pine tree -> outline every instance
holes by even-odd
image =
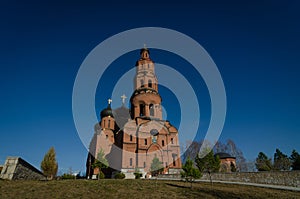
[[[162,171],[163,171],[163,167],[162,162],[160,162],[158,158],[155,156],[152,161],[150,169],[152,176],[156,176],[158,174]]]
[[[258,155],[257,159],[256,157],[256,161],[255,165],[258,171],[270,171],[272,168],[272,164],[271,159],[266,156],[263,152],[260,152]]]
[[[291,164],[290,160],[287,155],[282,153],[279,149],[276,149],[276,151],[274,155],[274,164],[273,166],[274,170],[290,170]]]
[[[41,163],[41,169],[43,173],[47,178],[47,179],[51,180],[56,176],[58,168],[58,165],[56,161],[56,155],[55,151],[53,147],[51,147],[47,153],[46,153],[42,162]]]
[[[299,153],[295,150],[293,150],[291,155],[290,157],[292,170],[300,170],[300,157]]]
[[[218,156],[216,157],[214,157],[214,155],[213,150],[208,149],[211,151],[208,154],[202,158],[200,158],[199,153],[195,159],[196,165],[201,173],[206,172],[208,173],[210,178],[210,182],[212,183],[212,179],[211,177],[212,173],[217,172],[219,171],[220,167],[220,160]]]
[[[192,181],[193,183],[194,179],[196,179],[200,178],[202,175],[200,171],[196,168],[194,166],[194,162],[189,158],[188,158],[183,166],[182,165],[183,172],[181,172],[181,176],[187,181],[191,182],[191,188],[192,186]]]
[[[95,161],[92,165],[92,167],[93,169],[98,168],[99,170],[98,179],[100,179],[105,177],[103,172],[102,171],[103,168],[107,168],[109,165],[108,161],[105,157],[105,153],[103,149],[101,148],[100,148],[98,153],[97,155],[97,159]]]

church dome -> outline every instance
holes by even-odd
[[[124,103],[122,106],[118,108],[113,111],[115,117],[113,118],[115,119],[118,126],[122,129],[124,126],[128,121],[131,117],[130,116],[130,110],[124,106]]]
[[[113,117],[113,112],[111,108],[111,106],[112,105],[108,104],[107,108],[102,110],[100,114],[101,115],[101,119],[108,116]]]

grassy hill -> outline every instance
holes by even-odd
[[[49,181],[0,181],[0,199],[9,198],[110,198],[108,199],[116,198],[120,199],[125,198],[140,198],[144,199],[151,198],[170,198],[174,199],[181,198],[262,198],[300,198],[300,192],[287,191],[247,186],[222,184],[216,183],[212,186],[208,183],[194,183],[192,190],[189,183],[169,181],[143,180],[118,180],[107,179],[103,180],[71,180]]]

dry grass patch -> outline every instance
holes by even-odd
[[[192,190],[189,183],[169,181],[143,180],[118,180],[106,179],[104,180],[72,180],[50,181],[0,181],[0,199],[9,198],[111,198],[109,199],[116,198],[120,199],[125,198],[141,198],[145,199],[150,198],[170,198],[174,199],[179,198],[300,198],[300,192],[286,191],[248,186],[234,185],[215,183],[212,188],[209,183],[194,183]]]

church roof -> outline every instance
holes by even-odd
[[[230,158],[234,158],[234,159],[236,158],[227,153],[223,152],[218,152],[220,153],[217,153],[213,156],[216,156],[214,157],[219,156],[220,159]]]
[[[108,104],[107,108],[102,110],[100,114],[101,115],[101,119],[108,116],[113,117],[114,117],[113,114],[113,110],[112,112],[111,106],[112,105]]]

